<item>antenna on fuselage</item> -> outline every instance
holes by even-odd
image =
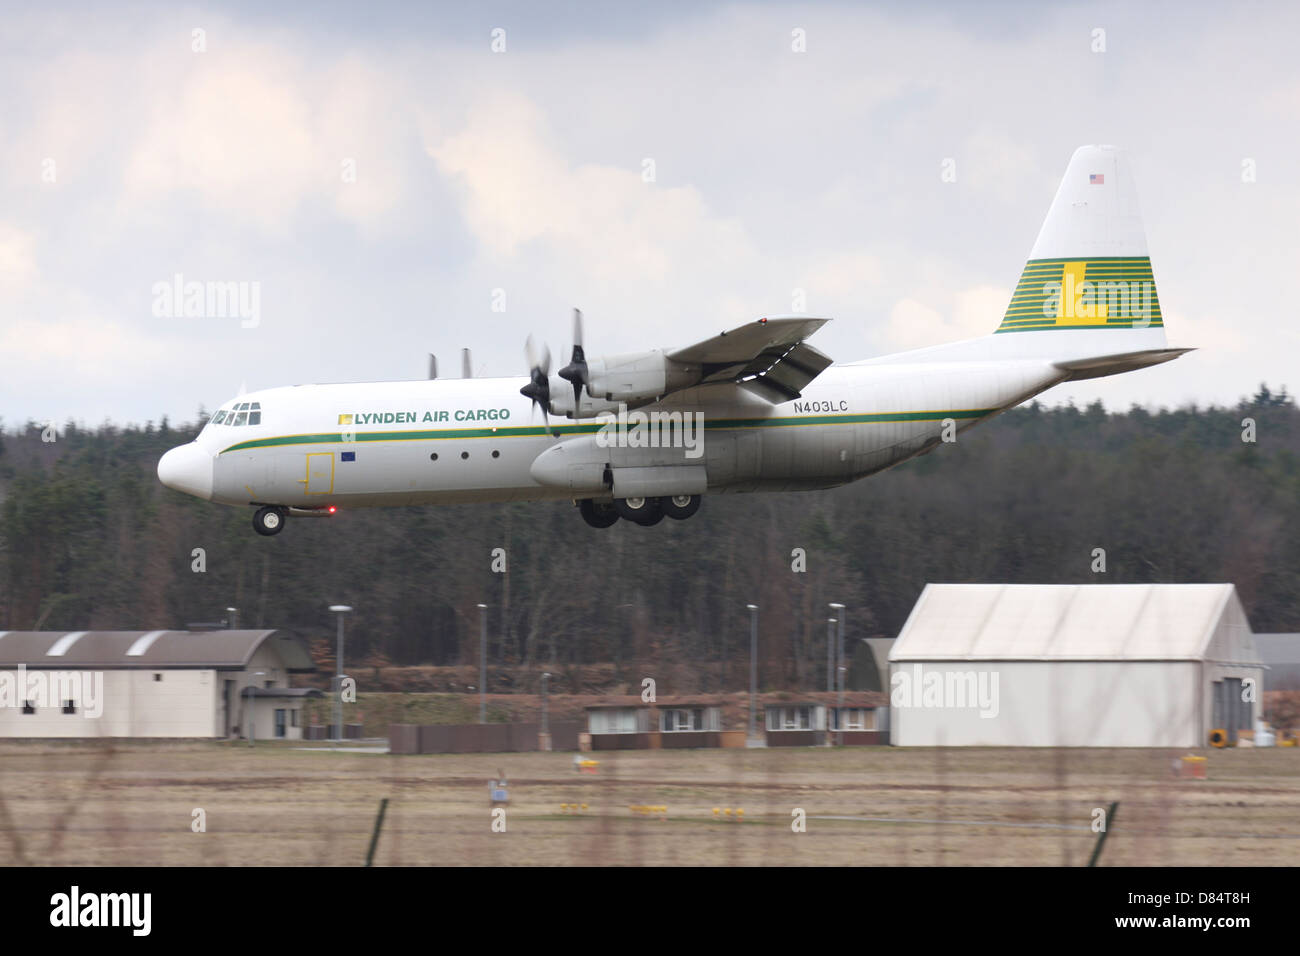
[[[429,353],[429,360],[428,379],[432,380],[437,378],[437,362],[436,355]]]
[[[462,378],[468,379],[473,377],[471,351],[467,348],[462,348]]]

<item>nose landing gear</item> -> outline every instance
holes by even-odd
[[[277,534],[283,529],[287,516],[287,509],[273,506],[265,506],[258,509],[253,515],[253,528],[259,535],[270,536]]]

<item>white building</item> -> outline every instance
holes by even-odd
[[[1205,747],[1212,729],[1222,728],[1235,743],[1237,729],[1253,728],[1264,673],[1247,619],[1232,584],[1129,585],[930,585],[923,591],[890,654],[891,743],[902,746],[964,745],[983,746]]]
[[[319,690],[288,687],[289,674],[316,670],[304,643],[286,633],[268,630],[161,631],[142,632],[0,632],[0,737],[40,738],[135,737],[217,738],[246,735],[251,718],[258,739],[301,739],[301,707],[305,696],[322,696]]]

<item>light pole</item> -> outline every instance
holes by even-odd
[[[481,624],[480,647],[480,684],[479,688],[480,696],[479,721],[480,725],[486,723],[486,643],[487,639],[486,604],[480,603],[476,605],[480,611]]]
[[[838,703],[836,711],[836,728],[838,732],[837,739],[839,743],[843,744],[843,731],[844,677],[847,669],[842,663],[839,667],[839,688]]]
[[[344,605],[332,605],[328,609],[337,615],[336,675],[334,692],[335,696],[335,741],[341,743],[343,738],[342,723],[342,688],[344,657],[344,615],[352,611],[352,607]]]
[[[833,690],[833,645],[834,647],[837,620],[834,616],[827,619],[828,627],[828,631],[826,649],[826,690],[828,694]]]
[[[828,605],[835,613],[834,617],[838,625],[838,637],[835,657],[836,665],[836,672],[839,679],[840,697],[840,704],[842,708],[843,682],[843,652],[845,605],[837,602],[833,602]],[[840,713],[837,709],[836,714],[836,725],[838,730]],[[830,670],[828,666],[828,693],[833,689],[829,684]]]
[[[248,699],[248,731],[249,746],[253,748],[255,741],[255,727],[254,696],[253,692],[255,688],[256,681],[255,680],[246,687]],[[250,676],[254,678],[265,676],[265,672],[255,672]]]
[[[541,730],[544,749],[550,751],[551,747],[550,742],[548,714],[548,681],[551,676],[549,672],[542,673],[542,726]]]
[[[755,714],[757,671],[756,663],[757,645],[757,619],[758,605],[748,604],[747,608],[751,611],[751,647],[749,715],[747,730],[747,738],[755,733]]]

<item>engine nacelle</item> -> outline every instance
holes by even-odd
[[[702,367],[697,364],[680,363],[669,359],[661,349],[650,351],[600,357],[588,360],[587,391],[596,401],[603,399],[608,402],[629,404],[651,402],[672,391],[696,384],[702,378]]]
[[[619,402],[592,398],[585,391],[581,393],[577,409],[574,408],[574,390],[572,384],[556,375],[550,375],[549,380],[550,400],[548,409],[551,414],[572,419],[584,419],[593,418],[603,413],[617,414],[620,406]]]

